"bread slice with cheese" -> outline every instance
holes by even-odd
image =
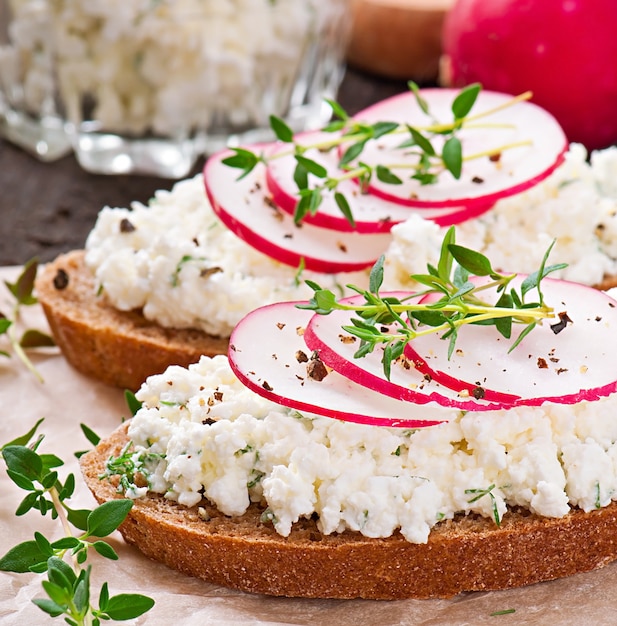
[[[148,376],[163,372],[170,365],[187,366],[198,361],[202,355],[211,356],[228,353],[229,337],[216,337],[196,329],[177,329],[165,328],[145,318],[139,310],[120,311],[108,304],[104,296],[97,295],[94,278],[84,262],[85,251],[77,250],[60,256],[52,262],[41,267],[36,280],[36,294],[45,314],[55,341],[70,364],[81,373],[110,385],[136,391]],[[617,285],[617,278],[608,276],[597,288],[606,289]]]
[[[125,539],[149,557],[183,573],[220,585],[249,592],[281,596],[315,598],[418,599],[451,597],[462,592],[506,589],[563,577],[603,567],[617,558],[615,530],[617,523],[617,503],[590,512],[574,509],[562,518],[538,517],[523,509],[509,511],[497,527],[492,520],[474,515],[461,515],[438,524],[433,529],[426,544],[410,543],[398,533],[383,539],[368,538],[357,532],[323,535],[314,520],[302,520],[295,524],[289,537],[279,536],[270,523],[262,521],[263,508],[254,504],[240,517],[227,517],[204,501],[197,507],[187,508],[158,495],[151,494],[136,501],[120,530]],[[80,463],[86,483],[99,503],[123,496],[109,480],[100,478],[110,455],[119,455],[127,442],[128,421],[81,458]]]
[[[120,311],[108,304],[103,296],[97,295],[94,278],[84,262],[85,251],[77,250],[60,256],[39,270],[35,287],[37,297],[45,313],[54,339],[69,363],[80,372],[110,385],[133,390],[137,390],[148,376],[162,372],[171,364],[186,366],[197,361],[203,355],[226,354],[229,338],[215,337],[195,329],[167,329],[146,319],[140,311]]]

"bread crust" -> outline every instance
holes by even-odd
[[[149,375],[161,373],[170,365],[186,366],[199,360],[202,355],[227,354],[228,338],[215,337],[194,329],[167,329],[147,320],[140,311],[118,311],[107,303],[104,297],[97,296],[94,278],[84,263],[85,250],[76,250],[60,256],[52,262],[40,268],[35,284],[36,294],[45,314],[55,341],[70,364],[80,372],[110,385],[136,391]],[[60,272],[65,272],[68,279],[66,286],[59,288],[53,283]]]
[[[256,503],[241,517],[227,517],[203,502],[209,521],[204,521],[196,507],[186,508],[155,494],[137,500],[120,530],[126,541],[134,545],[147,556],[183,573],[220,585],[245,591],[278,596],[345,599],[358,598],[389,600],[413,598],[448,598],[465,591],[496,590],[522,586],[601,568],[617,558],[617,503],[586,513],[576,508],[563,518],[542,518],[521,509],[506,513],[499,528],[491,521],[476,515],[462,516],[438,524],[432,531],[426,544],[412,544],[398,533],[385,539],[367,538],[357,532],[326,535],[320,533],[314,520],[305,520],[295,524],[288,539],[278,535],[271,525],[260,522],[262,510]],[[110,455],[117,455],[126,443],[128,422],[79,460],[85,480],[99,503],[121,496],[110,481],[98,479]]]

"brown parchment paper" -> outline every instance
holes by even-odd
[[[95,605],[101,583],[108,581],[111,593],[145,593],[157,601],[151,611],[140,618],[126,623],[154,626],[212,625],[299,626],[418,625],[571,625],[587,624],[612,625],[617,624],[617,563],[594,572],[523,588],[498,592],[465,594],[449,600],[383,602],[291,599],[251,595],[211,585],[175,572],[147,558],[130,546],[117,533],[110,540],[120,557],[115,563],[93,555],[91,562]],[[81,479],[73,452],[91,447],[78,426],[83,422],[104,438],[128,413],[121,390],[106,387],[76,373],[57,352],[35,355],[34,360],[45,381],[41,385],[15,357],[0,357],[0,446],[28,431],[40,417],[46,418],[40,431],[46,435],[40,451],[56,454],[65,461],[61,477],[72,471],[77,477],[76,494],[72,501],[75,507],[94,507],[94,501]],[[18,519],[13,513],[24,495],[6,476],[4,463],[0,460],[0,555],[4,554],[17,543],[31,539],[36,529],[51,539],[61,538],[60,524],[33,511]],[[40,575],[0,573],[0,623],[4,626],[23,626],[52,623],[51,619],[31,603],[32,598],[44,598]],[[4,279],[15,280],[17,268],[0,268],[0,311],[9,311]],[[24,311],[23,326],[47,329],[44,318],[37,306]],[[514,613],[494,616],[494,613],[514,608]],[[0,350],[5,349],[4,339],[0,336]],[[59,617],[53,623],[64,623]]]

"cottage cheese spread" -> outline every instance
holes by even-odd
[[[518,408],[513,410],[477,413],[427,407],[426,411],[437,411],[450,420],[440,425],[414,431],[354,424],[288,410],[261,398],[241,385],[231,371],[225,356],[203,359],[187,369],[172,366],[166,373],[149,378],[137,395],[143,404],[128,428],[136,459],[151,455],[146,463],[150,489],[187,506],[198,505],[203,495],[227,516],[242,515],[252,501],[266,501],[268,516],[281,536],[289,535],[293,522],[317,512],[319,529],[326,534],[352,529],[370,537],[390,536],[398,528],[409,542],[424,543],[434,525],[459,513],[475,512],[499,522],[509,506],[520,505],[541,516],[562,517],[575,505],[586,511],[608,505],[617,495],[617,394],[592,403]],[[147,487],[132,491],[134,497],[145,494]]]
[[[325,287],[332,288],[341,293],[340,285],[367,283],[366,274],[360,272],[341,275],[328,275],[305,271],[299,274],[297,269],[279,263],[252,248],[226,228],[214,214],[206,198],[201,175],[176,184],[171,192],[159,190],[148,206],[133,202],[132,210],[108,207],[102,210],[86,242],[86,263],[92,270],[111,304],[121,310],[142,308],[145,316],[163,326],[178,328],[198,328],[212,335],[228,336],[239,320],[251,310],[271,302],[307,299],[312,293],[304,281],[310,278]]]

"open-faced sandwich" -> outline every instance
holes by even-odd
[[[134,416],[81,460],[85,480],[99,501],[128,496],[136,500],[120,532],[148,556],[190,575],[250,592],[301,597],[382,599],[448,597],[462,592],[516,587],[599,568],[616,559],[617,435],[617,301],[604,291],[551,277],[565,268],[551,262],[550,245],[535,272],[524,275],[497,272],[486,256],[458,244],[448,229],[436,264],[415,278],[419,291],[383,291],[383,262],[372,267],[368,289],[342,299],[314,282],[309,301],[267,305],[247,314],[232,332],[228,356],[205,357],[187,368],[174,367],[147,380],[136,395],[143,404]]]
[[[387,288],[413,288],[408,275],[436,259],[446,228],[459,224],[459,241],[495,258],[495,266],[532,271],[549,241],[557,239],[553,258],[570,264],[565,277],[588,284],[601,284],[606,277],[617,275],[616,194],[607,188],[608,169],[617,167],[614,151],[595,154],[589,164],[581,146],[569,147],[561,128],[550,115],[528,101],[529,94],[514,97],[483,91],[475,84],[459,92],[446,89],[418,90],[413,84],[411,90],[350,117],[333,102],[336,119],[327,129],[295,136],[280,120],[272,120],[278,141],[221,152],[208,159],[202,176],[180,182],[169,192],[159,192],[148,206],[135,203],[130,209],[104,208],[83,249],[61,256],[41,270],[36,289],[56,341],[69,361],[82,372],[123,388],[137,389],[148,375],[162,372],[169,364],[189,365],[204,355],[225,354],[232,329],[245,314],[263,304],[309,298],[308,279],[344,293],[347,282],[366,287],[369,269],[384,252]]]

